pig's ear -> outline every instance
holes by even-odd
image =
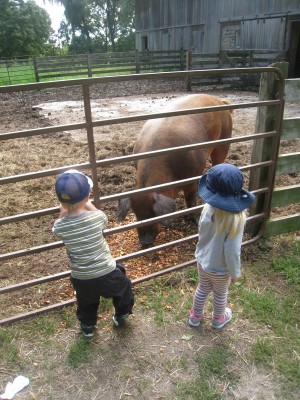
[[[126,216],[128,212],[131,207],[131,203],[130,198],[124,198],[119,201],[118,208],[117,217],[118,221],[122,221],[125,220]]]
[[[174,200],[166,196],[161,194],[153,193],[154,204],[153,205],[153,209],[156,216],[160,216],[166,214],[174,212],[176,209],[176,204]]]

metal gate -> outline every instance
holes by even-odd
[[[111,165],[120,164],[142,158],[192,150],[211,146],[211,142],[200,143],[187,146],[165,149],[149,153],[143,153],[99,160],[96,157],[94,135],[95,127],[152,119],[156,118],[224,110],[239,109],[253,107],[258,108],[271,106],[276,108],[275,130],[216,141],[215,144],[246,142],[253,142],[270,137],[272,145],[271,155],[268,160],[258,162],[241,167],[242,171],[255,171],[263,169],[268,171],[267,184],[263,187],[258,187],[254,192],[257,196],[264,195],[264,201],[261,211],[249,217],[247,222],[259,224],[259,228],[254,236],[242,245],[255,242],[261,237],[266,219],[269,213],[279,146],[284,105],[284,76],[278,68],[272,67],[262,67],[260,68],[246,68],[158,73],[92,78],[64,81],[27,84],[4,87],[0,87],[0,93],[8,93],[75,86],[81,88],[83,97],[85,118],[84,122],[65,125],[58,125],[36,129],[5,133],[0,134],[0,141],[22,138],[27,138],[44,134],[51,134],[59,132],[67,132],[77,129],[84,129],[86,133],[89,156],[88,162],[0,178],[1,189],[8,184],[16,184],[24,181],[54,176],[68,169],[73,168],[84,170],[91,175],[94,183],[94,204],[99,208],[101,203],[119,200],[135,193],[144,193],[167,187],[179,186],[184,182],[198,181],[199,176],[182,181],[171,182],[167,184],[100,197],[97,176],[98,171],[102,168]],[[225,76],[263,73],[275,75],[278,80],[278,88],[277,97],[271,100],[261,100],[248,103],[232,104],[196,109],[150,114],[142,114],[123,117],[94,120],[92,116],[90,89],[92,85],[111,82],[134,81],[140,81],[146,79],[186,79],[192,76],[202,77],[208,75]],[[108,236],[163,220],[189,214],[194,211],[201,210],[202,206],[182,210],[148,220],[136,222],[106,230],[104,234]],[[53,275],[44,276],[24,282],[0,288],[0,295],[30,287],[61,279],[70,275],[70,270]],[[9,260],[16,260],[27,255],[49,251],[63,246],[63,242],[53,242],[0,255],[0,261]],[[12,223],[58,213],[59,207],[53,207],[32,212],[7,216],[0,219],[1,230]],[[155,246],[116,258],[119,262],[187,243],[196,239],[197,235],[191,235],[178,240],[169,242],[159,246]],[[72,299],[0,320],[0,325],[12,322],[75,303]],[[186,267],[195,264],[195,259],[178,265],[172,265],[165,269],[132,281],[136,284]]]

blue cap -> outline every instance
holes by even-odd
[[[63,203],[75,204],[83,200],[90,192],[93,186],[92,180],[81,172],[74,169],[65,172],[58,176],[55,184],[55,188],[57,196],[60,202]]]
[[[243,188],[244,178],[243,174],[236,166],[225,163],[221,163],[209,169],[208,173],[202,176],[199,181],[198,190],[198,194],[204,201],[212,206],[228,212],[239,212],[249,207],[255,201],[255,195]]]

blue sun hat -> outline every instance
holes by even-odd
[[[56,181],[55,186],[56,193],[58,198],[61,203],[66,203],[73,204],[77,203],[81,201],[86,197],[87,197],[93,187],[93,183],[92,180],[81,172],[74,169],[71,169],[59,175]]]
[[[228,212],[239,212],[249,207],[255,201],[255,195],[243,188],[244,178],[243,174],[236,166],[226,163],[221,163],[209,169],[208,173],[202,176],[199,181],[198,190],[199,196],[207,203],[212,206]]]

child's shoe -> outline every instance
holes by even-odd
[[[119,315],[115,314],[112,319],[113,319],[113,321],[116,327],[120,328],[120,327],[124,326],[125,323],[125,319],[128,317],[129,313],[128,313],[124,315]]]
[[[188,321],[190,326],[193,327],[199,327],[202,319],[202,316],[198,316],[194,314],[192,310],[190,310],[190,312],[189,321]]]
[[[92,338],[94,335],[94,328],[96,327],[92,326],[91,326],[81,323],[81,330],[83,334],[86,338]]]
[[[213,317],[212,320],[212,328],[217,329],[222,329],[232,318],[232,312],[230,308],[226,307],[224,315],[221,318],[217,319]]]

